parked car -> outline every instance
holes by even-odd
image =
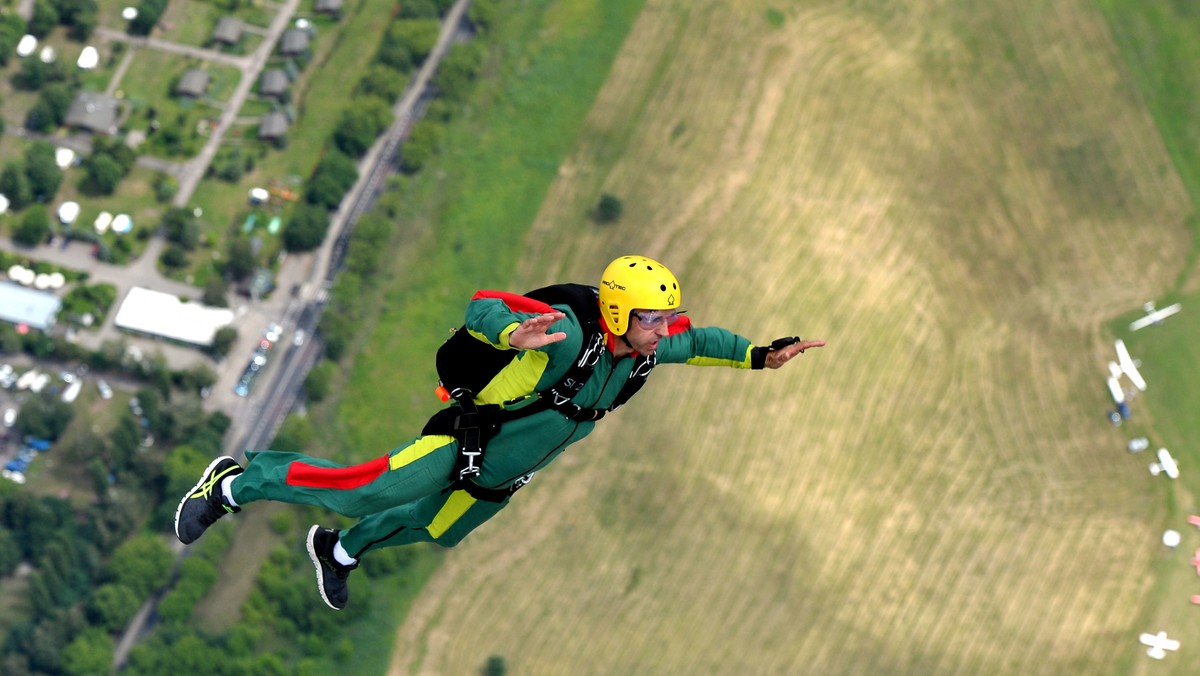
[[[10,428],[14,426],[18,412],[16,408],[9,407],[11,408],[6,409],[3,415],[3,427]]]
[[[103,378],[97,380],[97,388],[102,399],[107,400],[112,398],[113,392],[111,388]]]

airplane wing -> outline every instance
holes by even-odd
[[[1128,350],[1124,343],[1120,338],[1115,341],[1115,348],[1117,352],[1120,369],[1126,374],[1137,388],[1144,392],[1146,388],[1146,384]]]
[[[1164,472],[1172,479],[1178,478],[1179,474],[1178,465],[1173,457],[1166,448],[1160,448],[1157,454],[1160,464]]]
[[[1136,331],[1156,323],[1179,312],[1182,304],[1176,303],[1172,305],[1150,313],[1143,317],[1136,320],[1130,324],[1129,329],[1132,331]]]
[[[1107,378],[1107,384],[1115,403],[1120,404],[1125,403],[1125,395],[1117,379],[1113,377]]]

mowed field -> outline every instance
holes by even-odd
[[[643,393],[519,494],[512,506],[448,555],[398,634],[391,673],[474,673],[493,655],[520,674],[941,674],[1190,673],[1200,661],[1185,652],[1151,664],[1135,640],[1168,600],[1155,580],[1171,559],[1158,542],[1185,490],[1149,476],[1144,458],[1124,452],[1129,430],[1109,426],[1103,377],[1111,352],[1110,320],[1171,288],[1188,259],[1191,204],[1100,14],[1085,0],[1007,3],[647,0],[586,122],[584,133],[547,193],[511,289],[564,280],[591,281],[612,256],[637,251],[659,258],[678,272],[693,322],[730,327],[761,343],[791,333],[830,341],[777,373],[663,367]],[[620,223],[597,227],[584,218],[602,191],[618,195],[626,208]],[[1200,644],[1200,629],[1179,627],[1186,648]]]

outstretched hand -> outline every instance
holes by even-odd
[[[778,369],[793,358],[810,348],[823,347],[826,343],[822,340],[802,340],[781,348],[769,351],[766,356],[764,364],[765,368]]]
[[[566,332],[546,333],[550,326],[556,322],[565,318],[565,314],[557,311],[543,314],[522,321],[509,337],[510,346],[520,349],[537,349],[546,345],[564,340],[567,336]]]

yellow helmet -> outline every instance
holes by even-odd
[[[607,328],[615,335],[624,335],[628,330],[630,313],[634,309],[653,310],[677,309],[680,305],[681,296],[677,279],[664,265],[647,257],[630,255],[621,257],[611,262],[604,271],[599,289],[599,297],[603,319]]]

